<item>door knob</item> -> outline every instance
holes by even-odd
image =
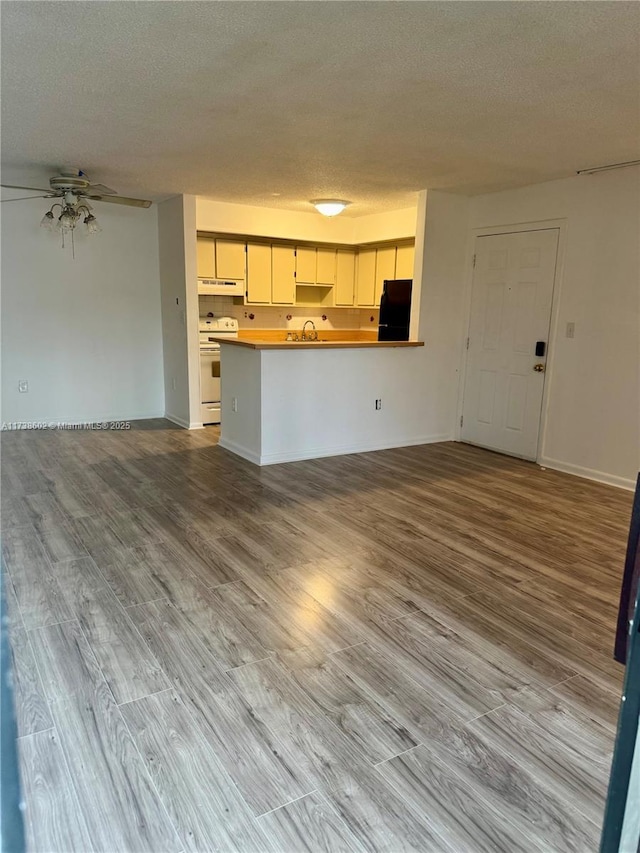
[[[545,370],[545,365],[542,363],[538,363],[533,366],[533,370],[537,372],[544,372]]]

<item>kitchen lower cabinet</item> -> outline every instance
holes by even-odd
[[[294,247],[282,245],[272,245],[271,250],[271,271],[272,275],[271,300],[273,304],[294,305],[296,300],[296,259]]]
[[[336,260],[336,276],[334,292],[334,302],[335,306],[353,306],[355,297],[355,277],[356,255],[355,251],[338,249]]]
[[[246,254],[244,242],[215,239],[215,261],[216,273],[215,278],[223,280],[241,280],[245,279],[245,256]]]
[[[272,298],[272,250],[270,244],[252,243],[247,243],[246,303],[250,304],[271,304]]]

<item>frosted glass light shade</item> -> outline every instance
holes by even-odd
[[[350,203],[349,201],[334,199],[318,199],[316,200],[312,200],[311,202],[321,214],[331,217],[341,213]]]
[[[102,230],[96,218],[92,214],[88,214],[84,221],[85,226],[86,224],[86,230],[87,234],[92,235],[97,233]]]
[[[55,231],[55,221],[53,213],[49,211],[45,213],[39,225],[49,231]]]

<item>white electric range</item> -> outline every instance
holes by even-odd
[[[230,317],[222,317],[216,318],[210,315],[200,317],[199,324],[199,334],[201,374],[201,400],[202,420],[203,424],[218,424],[221,420],[221,389],[220,366],[220,339],[238,337],[238,321]]]

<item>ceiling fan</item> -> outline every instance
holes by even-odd
[[[115,190],[100,184],[92,183],[86,174],[76,168],[64,167],[59,174],[49,179],[50,189],[0,184],[2,188],[29,190],[42,195],[0,200],[4,202],[20,201],[38,198],[56,199],[39,224],[46,230],[60,233],[62,238],[62,247],[65,248],[65,235],[70,235],[73,255],[75,258],[74,232],[81,219],[89,236],[102,231],[93,211],[90,201],[105,202],[143,208],[149,208],[152,202],[148,200],[118,196]]]
[[[27,190],[44,194],[42,195],[8,199],[2,199],[2,202],[9,202],[27,200],[31,198],[58,198],[64,200],[64,204],[74,207],[86,200],[105,202],[144,208],[149,208],[152,202],[148,200],[119,196],[116,191],[98,183],[92,183],[86,174],[80,170],[73,168],[64,168],[59,174],[49,179],[50,189],[38,187],[29,187],[18,185],[12,185],[0,184],[4,188]]]

